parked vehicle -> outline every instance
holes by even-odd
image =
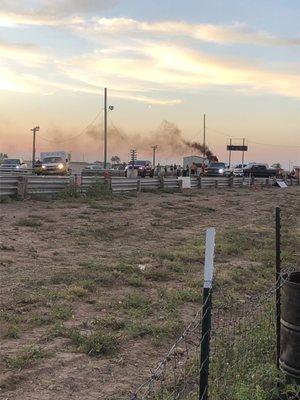
[[[205,168],[204,173],[204,175],[207,176],[226,176],[228,172],[228,168],[226,163],[220,162],[212,162]]]
[[[268,168],[268,164],[250,163],[244,169],[244,176],[247,177],[251,176],[254,177],[266,177],[264,178],[271,177],[276,177],[276,173],[277,173],[276,169],[272,168]]]
[[[41,160],[40,165],[36,167],[36,172],[39,174],[49,174],[62,175],[66,175],[70,173],[69,163],[71,156],[67,153],[63,151],[59,151],[55,152],[42,152],[40,156]]]
[[[244,176],[244,168],[246,168],[247,164],[236,164],[231,168],[230,172],[231,170],[231,175],[235,176],[240,177]]]
[[[125,176],[127,176],[127,171],[132,169],[138,170],[138,176],[144,177],[149,176],[153,177],[154,173],[154,171],[152,167],[151,162],[147,160],[136,160],[133,166],[130,162],[125,168]]]
[[[7,158],[3,160],[0,166],[1,170],[12,171],[17,171],[28,168],[27,164],[23,162],[23,160],[19,158],[15,159],[11,158]]]

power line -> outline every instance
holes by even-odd
[[[247,139],[247,142],[250,143],[265,146],[284,147],[300,147],[300,145],[293,145],[281,144],[267,143],[263,143],[250,140]],[[238,139],[242,140],[243,138],[236,137],[223,132],[217,130],[212,128],[208,128],[208,127],[206,128],[216,133],[226,137],[229,138]]]
[[[102,111],[99,111],[95,117],[80,133],[76,135],[60,141],[55,140],[51,140],[43,137],[41,136],[39,136],[39,138],[49,143],[58,143],[58,144],[70,141],[71,140],[75,139],[85,134],[88,128],[93,125],[98,118],[99,118],[102,113]]]

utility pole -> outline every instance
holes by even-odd
[[[242,153],[242,166],[244,163],[244,155],[245,151],[243,149]],[[243,147],[244,149],[245,143],[245,138],[243,138]]]
[[[153,155],[153,167],[155,170],[156,162],[156,151],[158,148],[157,144],[156,146],[155,144],[153,147],[152,145]]]
[[[33,133],[33,143],[32,160],[32,168],[34,168],[35,162],[36,146],[36,132],[37,132],[41,129],[39,128],[41,127],[37,126],[35,127],[31,129],[30,129]]]
[[[104,88],[104,169],[108,168],[107,167],[107,88]]]
[[[204,161],[206,157],[206,116],[204,113],[203,126],[203,159],[204,157],[203,163],[204,165]]]
[[[229,151],[229,169],[231,165],[231,148]],[[230,139],[230,147],[232,144],[232,139]]]

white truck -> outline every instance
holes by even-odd
[[[64,151],[57,151],[53,152],[40,152],[40,162],[36,166],[36,172],[39,174],[47,174],[62,175],[66,175],[70,173],[69,163],[71,158],[71,154]]]

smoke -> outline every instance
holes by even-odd
[[[199,142],[193,142],[185,141],[185,144],[189,147],[194,149],[199,150],[199,151],[202,155],[205,154],[208,159],[213,159],[211,158],[215,157],[210,149],[206,145],[198,143]]]
[[[116,154],[125,149],[128,151],[131,147],[137,149],[138,153],[144,152],[150,155],[151,153],[151,146],[157,145],[160,153],[167,154],[185,154],[189,148],[199,151],[199,155],[204,154],[204,147],[201,143],[187,141],[180,130],[177,125],[165,120],[164,120],[156,130],[143,135],[139,134],[128,134],[121,129],[118,128],[113,125],[109,126],[108,134],[108,138],[110,153],[116,153]],[[102,137],[103,139],[103,133],[100,133],[100,128],[92,127],[85,133],[94,140],[98,140]],[[205,153],[208,158],[212,158],[214,153],[205,145]]]

